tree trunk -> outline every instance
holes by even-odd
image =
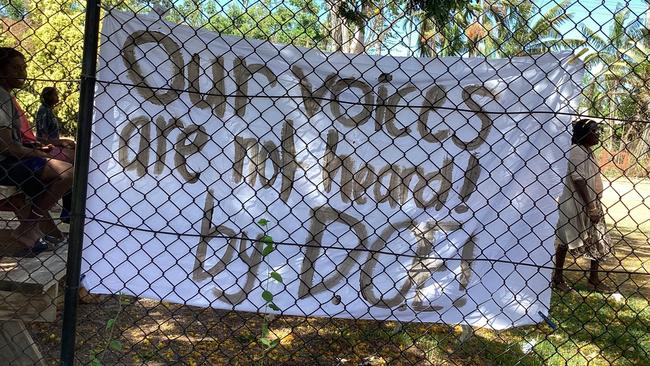
[[[379,12],[374,16],[373,29],[373,35],[375,39],[370,45],[367,49],[374,49],[375,55],[381,55],[382,51],[383,44],[388,28],[385,23],[387,21],[383,15],[382,10],[384,4],[381,0],[377,5],[379,8]]]
[[[647,177],[650,175],[650,124],[646,124],[643,129],[639,134],[638,139],[634,143],[631,149],[631,153],[635,163],[634,171],[640,176]]]
[[[643,31],[644,33],[645,44],[650,47],[650,0],[646,0],[647,8],[645,16],[645,26]]]
[[[329,17],[330,39],[329,49],[334,52],[343,50],[343,36],[344,26],[342,18],[339,17],[338,13],[340,5],[340,0],[328,0],[327,3],[329,10]]]
[[[434,29],[434,25],[432,20],[428,18],[423,18],[420,27],[418,36],[419,38],[418,44],[418,48],[420,52],[420,57],[436,57],[435,44],[435,39],[436,35],[433,33]]]
[[[361,24],[359,25],[355,24],[351,25],[356,29],[354,36],[353,42],[353,46],[350,53],[362,53],[366,51],[366,27],[369,25],[367,24]],[[365,2],[362,9],[362,13],[366,19],[370,19],[371,11],[371,2]]]

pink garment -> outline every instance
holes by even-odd
[[[12,100],[17,111],[18,110],[21,129],[21,135],[23,143],[35,143],[38,141],[30,126],[26,113],[22,108],[14,96]]]
[[[74,159],[74,151],[69,149],[63,148],[58,146],[54,146],[48,153],[51,157],[57,160],[65,161],[66,162],[73,163]]]
[[[21,135],[22,143],[38,143],[38,140],[33,132],[28,119],[26,113],[22,108],[15,97],[11,97],[15,107],[19,114],[20,125],[21,129]],[[72,150],[63,148],[58,146],[54,146],[48,153],[54,159],[68,162],[72,163],[74,158],[74,153]]]

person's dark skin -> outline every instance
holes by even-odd
[[[3,152],[20,159],[30,157],[35,157],[48,158],[49,156],[46,152],[51,148],[45,147],[40,147],[36,148],[26,147],[12,139],[11,129],[7,128],[0,128],[0,144],[5,147]],[[9,78],[10,77],[0,78],[0,87],[3,87],[5,90],[10,91],[14,89],[19,89],[23,87],[27,76],[26,71],[26,65],[25,60],[20,57],[14,57],[5,70],[0,70],[0,74],[15,74],[15,77]]]
[[[74,141],[69,139],[55,139],[39,138],[39,142],[44,145],[48,145],[50,144],[55,146],[59,146],[63,148],[70,149],[75,149],[76,145]],[[48,100],[44,100],[44,104],[51,108],[53,108],[60,102],[60,98],[58,92],[56,88]]]
[[[603,214],[600,208],[599,202],[593,202],[589,198],[588,190],[589,190],[586,180],[573,180],[576,191],[586,204],[585,208],[592,223],[596,223],[600,221]],[[561,246],[556,250],[555,271],[552,282],[554,287],[562,291],[569,291],[570,287],[566,283],[563,276],[563,270],[568,249],[567,247]],[[589,283],[594,289],[602,291],[610,291],[600,278],[598,274],[599,262],[595,260],[590,260],[590,270]],[[598,145],[600,140],[600,131],[594,122],[589,133],[578,143],[590,149],[594,146]],[[594,205],[598,208],[594,210],[589,210],[590,205]]]
[[[72,183],[72,166],[68,163],[52,159],[47,152],[52,148],[48,146],[36,147],[25,147],[20,142],[13,139],[11,128],[0,128],[0,146],[4,147],[2,153],[20,159],[31,157],[47,158],[44,168],[40,173],[40,179],[46,184],[47,190],[33,201],[29,216],[24,219],[11,235],[19,242],[30,249],[44,233],[61,239],[63,235],[50,216],[49,209],[69,190]],[[26,63],[24,57],[14,56],[0,70],[0,86],[9,92],[23,87],[27,78]]]

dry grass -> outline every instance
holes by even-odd
[[[650,181],[632,182],[618,179],[607,188],[604,200],[608,210],[608,221],[617,244],[619,261],[606,265],[608,270],[628,273],[609,273],[608,277],[618,289],[620,295],[605,295],[588,291],[583,271],[569,271],[569,277],[578,291],[553,295],[551,317],[559,329],[553,330],[546,324],[518,328],[501,332],[475,330],[472,337],[463,342],[460,327],[424,324],[406,324],[402,326],[394,322],[383,322],[297,317],[279,317],[270,322],[271,337],[280,339],[280,345],[266,354],[258,341],[262,326],[262,317],[256,314],[196,308],[131,298],[121,307],[116,296],[101,297],[99,303],[80,305],[79,310],[76,355],[80,365],[89,363],[91,352],[101,353],[107,346],[106,322],[120,311],[115,331],[122,346],[121,350],[107,350],[101,356],[106,365],[356,365],[364,357],[375,354],[396,365],[650,365],[650,287],[648,283],[650,264],[650,249],[648,238],[650,231]],[[51,364],[57,365],[61,321],[53,324],[33,324],[30,329]],[[585,268],[587,262],[579,259],[571,269]]]

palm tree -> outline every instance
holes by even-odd
[[[571,21],[572,13],[566,11],[572,1],[563,0],[545,12],[531,24],[532,21],[540,10],[534,1],[505,0],[500,3],[489,4],[490,14],[494,26],[486,27],[491,30],[486,38],[486,53],[499,57],[506,57],[521,56],[568,49],[574,49],[583,45],[583,40],[566,38],[560,29],[563,24]]]
[[[632,48],[627,50],[624,58],[612,66],[618,69],[625,69],[629,71],[624,75],[615,75],[615,80],[620,80],[618,76],[623,76],[624,80],[620,84],[626,100],[631,102],[633,118],[638,121],[646,121],[645,123],[641,122],[629,123],[623,136],[623,142],[632,156],[640,164],[634,167],[637,171],[631,173],[639,173],[644,176],[650,175],[650,169],[642,164],[650,163],[650,124],[646,122],[650,119],[650,47],[646,43],[643,34],[639,31],[637,39],[629,41]]]
[[[633,68],[640,60],[639,51],[635,52],[638,56],[632,57],[630,52],[635,46],[636,40],[641,39],[641,26],[637,23],[627,24],[631,12],[625,8],[620,8],[615,12],[612,24],[606,35],[583,26],[579,29],[592,50],[584,59],[586,67],[586,87],[583,94],[583,108],[591,115],[624,119],[633,119],[639,108],[632,107],[636,102],[632,99],[634,86]],[[621,136],[623,141],[627,140],[630,129],[626,127]],[[614,135],[613,130],[610,136],[609,148],[614,148]]]

